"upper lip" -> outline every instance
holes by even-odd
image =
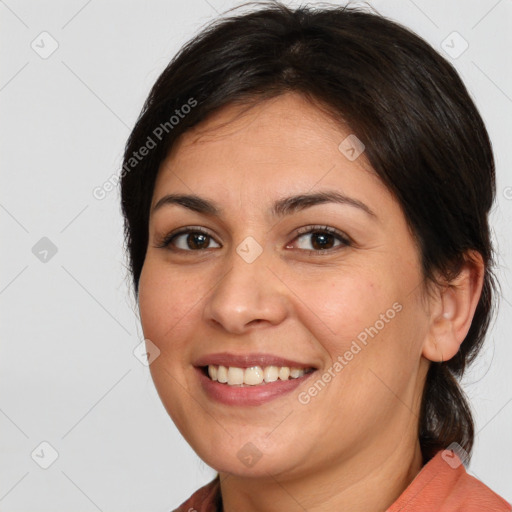
[[[297,368],[315,368],[307,363],[303,363],[275,355],[263,353],[233,354],[225,352],[206,355],[199,358],[194,362],[194,366],[198,367],[202,367],[210,365],[246,368],[256,366],[264,367],[269,366],[283,366]]]

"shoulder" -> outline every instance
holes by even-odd
[[[213,480],[196,491],[184,502],[177,508],[171,512],[217,512],[219,508],[220,492],[219,479],[218,475]]]
[[[512,505],[496,493],[481,481],[470,475],[464,471],[457,483],[452,492],[453,496],[452,500],[456,500],[460,510],[471,512],[479,512],[483,510],[495,512],[512,512]]]
[[[479,480],[467,473],[464,466],[456,454],[450,450],[444,450],[437,453],[422,469],[402,494],[386,512],[423,512],[427,510],[435,510],[441,512],[480,512],[484,510],[488,512],[512,512],[512,505],[505,500]]]

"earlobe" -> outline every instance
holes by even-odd
[[[427,359],[437,362],[447,361],[456,355],[470,328],[475,311],[482,291],[484,272],[484,264],[481,255],[475,251],[471,251],[459,275],[452,281],[444,286],[439,292],[431,305],[430,329],[424,343],[422,354]]]
[[[431,308],[430,329],[423,348],[423,356],[432,361],[439,362],[443,362],[452,358],[458,351],[462,342],[463,338],[459,339],[455,332],[455,325],[457,321],[457,315],[460,314],[460,307],[457,303],[458,297],[452,286],[448,285],[440,291],[436,303],[436,307]]]

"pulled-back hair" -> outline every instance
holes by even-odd
[[[491,144],[481,116],[454,68],[421,38],[402,26],[381,16],[353,7],[306,7],[292,8],[273,2],[258,5],[258,9],[216,20],[183,47],[162,73],[154,85],[126,145],[121,185],[122,209],[125,220],[125,241],[136,296],[148,242],[149,211],[156,177],[160,165],[179,136],[222,107],[235,103],[246,107],[287,92],[298,92],[358,137],[365,146],[364,156],[399,203],[418,248],[421,259],[424,282],[435,285],[438,274],[449,280],[457,276],[472,249],[481,253],[485,266],[483,288],[469,331],[457,354],[447,362],[431,362],[424,389],[418,433],[425,463],[438,451],[457,441],[470,455],[475,437],[472,414],[458,381],[481,348],[495,306],[496,282],[493,273],[494,255],[487,218],[495,198],[495,169]],[[144,147],[150,148],[143,158],[134,159],[134,154]]]

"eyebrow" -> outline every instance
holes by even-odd
[[[314,193],[307,193],[286,197],[278,200],[272,205],[271,210],[272,215],[276,217],[282,217],[305,209],[313,206],[328,203],[334,203],[343,204],[357,208],[363,211],[370,216],[377,219],[377,215],[364,203],[354,198],[347,196],[336,191],[323,191]],[[211,216],[222,216],[222,209],[214,202],[193,194],[168,194],[159,199],[152,210],[153,213],[166,205],[179,205],[195,212]]]

